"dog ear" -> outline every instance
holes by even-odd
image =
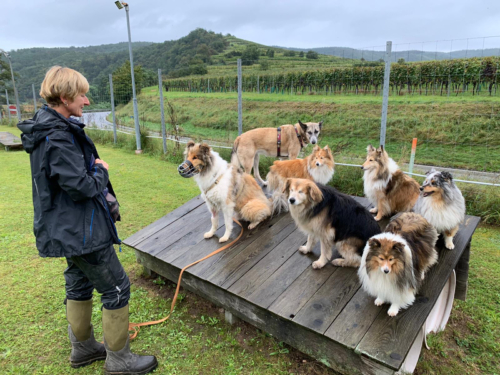
[[[205,143],[201,143],[203,144],[200,144],[200,152],[205,155],[207,155],[209,154],[211,150],[209,145]]]
[[[321,202],[323,198],[323,195],[321,191],[317,185],[313,182],[310,182],[309,187],[309,195],[312,200],[313,201],[317,203]]]
[[[313,153],[315,153],[320,150],[320,149],[319,145],[316,144],[313,149]]]
[[[444,181],[448,182],[452,182],[453,177],[452,177],[451,173],[444,171],[442,172],[441,173],[441,177],[442,177]]]
[[[300,121],[298,121],[301,128],[305,133],[307,130],[307,125],[303,123],[299,120]]]
[[[373,152],[376,150],[370,143],[367,147],[367,151],[368,153]]]
[[[289,178],[288,178],[285,183],[283,187],[283,188],[282,192],[286,195],[290,194],[289,193],[289,191],[291,183],[291,179]]]
[[[429,175],[437,171],[436,170],[433,166],[432,168],[424,174]]]
[[[380,151],[378,150],[376,151],[380,154],[382,154],[384,151],[384,146],[382,145],[380,145]]]
[[[320,130],[321,132],[323,121],[321,121],[318,123]]]
[[[368,241],[369,247],[374,249],[382,247],[381,246],[381,244],[379,240],[375,238],[370,238]]]
[[[191,148],[195,145],[195,141],[194,143],[191,139],[186,145],[186,149],[184,150],[184,154],[183,152],[185,158],[186,158],[188,153],[190,149]]]
[[[399,242],[395,242],[392,247],[392,249],[393,249],[401,253],[403,253],[404,249],[404,244]]]

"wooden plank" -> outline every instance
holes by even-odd
[[[306,243],[307,239],[306,235],[296,229],[290,234],[271,251],[258,262],[247,272],[227,289],[231,292],[238,295],[243,298],[247,298],[254,292],[284,263],[291,257],[293,253],[298,252],[298,247],[301,245]]]
[[[172,211],[158,220],[132,235],[123,241],[123,243],[129,246],[134,247],[141,242],[152,235],[185,215],[191,211],[204,203],[203,199],[199,195],[188,201],[188,202]]]
[[[334,321],[325,333],[326,336],[354,350],[358,344],[382,309],[380,306],[375,306],[373,297],[369,296],[361,287],[358,290]]]
[[[211,267],[203,274],[203,278],[208,280],[217,285],[223,285],[230,286],[253,266],[257,262],[270,251],[290,233],[294,229],[290,215],[285,215],[278,220],[276,224],[267,229],[263,232],[259,233],[259,237],[248,246],[243,249],[226,262],[218,262]]]
[[[349,196],[359,203],[365,208],[370,206],[370,202],[367,197]]]
[[[334,272],[338,271],[339,268],[332,265],[327,265],[321,269],[316,270],[311,267],[307,267],[302,273],[290,286],[287,290],[278,297],[276,301],[269,306],[269,310],[282,317],[288,319],[293,319],[298,312],[327,280]]]
[[[241,230],[239,226],[234,226],[228,242],[220,243],[219,240],[224,234],[226,229],[224,225],[221,225],[213,237],[209,239],[204,239],[202,235],[202,241],[195,246],[189,248],[185,248],[180,251],[174,252],[170,252],[161,259],[177,267],[182,268],[206,256],[237,238]],[[224,250],[224,252],[230,252],[231,248]],[[248,231],[244,231],[244,233],[248,233]],[[191,268],[189,272],[192,272]]]
[[[388,305],[383,306],[382,313],[378,314],[371,326],[356,348],[357,352],[396,370],[400,368],[412,344],[430,312],[449,277],[470,240],[479,222],[479,218],[466,216],[466,223],[460,227],[454,241],[455,249],[451,251],[445,248],[439,248],[439,263],[431,269],[420,291],[414,304],[409,308],[399,312],[396,317],[387,316]]]
[[[458,262],[457,266],[455,267],[456,275],[456,280],[455,299],[459,299],[463,301],[467,300],[466,299],[468,286],[469,262],[470,256],[470,249],[471,245],[469,241],[461,257]]]
[[[205,205],[200,205],[186,215],[173,222],[173,223],[161,229],[157,232],[133,247],[140,250],[146,250],[153,255],[157,254],[165,249],[172,244],[186,235],[192,227],[205,224],[207,229],[210,229],[211,224],[210,221],[210,214],[207,210]]]
[[[245,230],[240,241],[227,251],[222,252],[194,266],[190,270],[191,273],[202,279],[206,278],[205,273],[209,274],[215,269],[219,269],[226,268],[227,262],[252,243],[265,234],[267,230],[273,226],[281,219],[283,219],[284,215],[276,216],[258,226],[256,229],[251,231]],[[243,224],[245,228],[247,224]]]
[[[303,254],[296,250],[290,258],[269,277],[267,277],[257,290],[254,291],[248,298],[248,300],[261,307],[267,308],[300,276],[308,266],[312,268],[312,263],[319,256],[312,253],[307,254]],[[316,247],[320,247],[318,243]]]
[[[241,319],[270,334],[280,340],[317,359],[326,365],[343,374],[368,375],[385,375],[394,374],[394,371],[368,358],[361,357],[352,351],[324,336],[316,333],[289,320],[280,318],[264,308],[259,307],[209,282],[202,280],[191,274],[188,269],[184,274],[182,282],[183,287],[222,307]],[[137,257],[140,263],[172,281],[177,282],[179,269],[145,253],[137,251]]]
[[[346,267],[334,272],[330,277],[308,301],[306,305],[297,313],[293,321],[302,326],[304,326],[320,333],[324,333],[349,301],[352,297],[359,287],[359,283],[357,273],[357,269],[350,267]]]

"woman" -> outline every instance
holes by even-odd
[[[30,157],[34,211],[34,230],[37,248],[41,257],[66,257],[68,266],[64,272],[66,292],[66,313],[69,324],[68,331],[72,347],[70,361],[73,368],[85,366],[97,360],[106,360],[105,369],[107,374],[144,374],[151,371],[158,365],[155,356],[140,356],[130,352],[128,330],[128,302],[130,295],[130,282],[116,255],[113,245],[119,243],[113,218],[107,203],[106,194],[115,195],[108,176],[108,164],[100,159],[94,144],[85,134],[83,125],[70,116],[81,117],[84,106],[91,104],[86,96],[90,86],[84,76],[72,69],[55,66],[48,71],[42,84],[40,94],[48,104],[39,110],[31,120],[17,124],[22,133],[23,146]],[[91,320],[93,288],[101,294],[103,322],[104,345],[95,341]]]

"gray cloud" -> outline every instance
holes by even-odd
[[[199,26],[217,32],[230,33],[238,37],[264,44],[303,48],[329,46],[363,47],[383,49],[387,40],[392,40],[396,49],[420,49],[445,51],[465,48],[500,47],[500,39],[463,39],[466,38],[499,35],[498,21],[500,14],[500,2],[493,0],[419,0],[381,0],[377,1],[357,0],[346,2],[327,0],[306,1],[292,0],[257,0],[242,2],[223,0],[170,2],[159,0],[130,1],[132,40],[160,42],[178,39]],[[21,2],[3,2],[0,18],[0,47],[7,50],[43,46],[48,47],[83,46],[122,42],[127,40],[125,11],[116,9],[113,0],[60,1],[52,0],[25,0]]]

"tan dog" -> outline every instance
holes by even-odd
[[[371,144],[367,148],[367,158],[365,162],[361,167],[364,171],[363,179],[364,181],[364,191],[365,195],[375,207],[369,211],[377,214],[375,220],[379,221],[384,217],[399,212],[411,211],[416,202],[420,193],[420,186],[417,181],[403,173],[393,159],[389,157],[382,145],[379,149],[375,149]]]
[[[306,179],[288,179],[285,188],[285,192],[288,196],[289,208],[290,213],[299,229],[308,234],[307,244],[299,248],[300,252],[304,254],[311,252],[319,238],[321,245],[321,255],[319,259],[311,264],[314,269],[320,269],[331,261],[333,244],[342,257],[332,261],[332,265],[346,267],[358,267],[360,263],[362,252],[367,240],[371,237],[380,233],[380,228],[368,211],[351,197],[341,193],[329,186],[318,184]]]
[[[260,223],[271,216],[271,203],[266,197],[262,190],[252,177],[224,160],[205,143],[199,144],[189,141],[185,151],[186,160],[179,166],[178,170],[180,175],[187,178],[194,177],[200,189],[208,208],[212,215],[211,219],[212,225],[210,231],[204,234],[204,238],[211,238],[218,229],[218,214],[221,209],[224,215],[225,232],[219,241],[224,242],[229,239],[233,226],[233,213],[237,213],[241,219],[250,222],[248,229],[253,229]]]
[[[300,159],[277,161],[273,163],[267,176],[268,187],[273,193],[272,199],[274,212],[288,211],[288,200],[285,194],[283,194],[283,188],[286,182],[287,178],[299,178],[312,180],[317,183],[326,184],[331,180],[334,174],[334,166],[335,166],[333,154],[328,146],[320,148],[317,144],[310,155],[304,159]]]
[[[301,149],[309,144],[316,144],[322,127],[322,122],[316,123],[311,122],[303,123],[300,121],[294,125],[283,125],[279,127],[280,131],[275,128],[259,128],[251,130],[237,137],[234,143],[231,159],[232,164],[243,167],[246,173],[251,173],[253,166],[255,179],[265,187],[268,183],[262,180],[259,173],[259,154],[274,157],[284,157],[288,156],[291,160],[296,159]],[[279,133],[281,138],[278,144]]]

